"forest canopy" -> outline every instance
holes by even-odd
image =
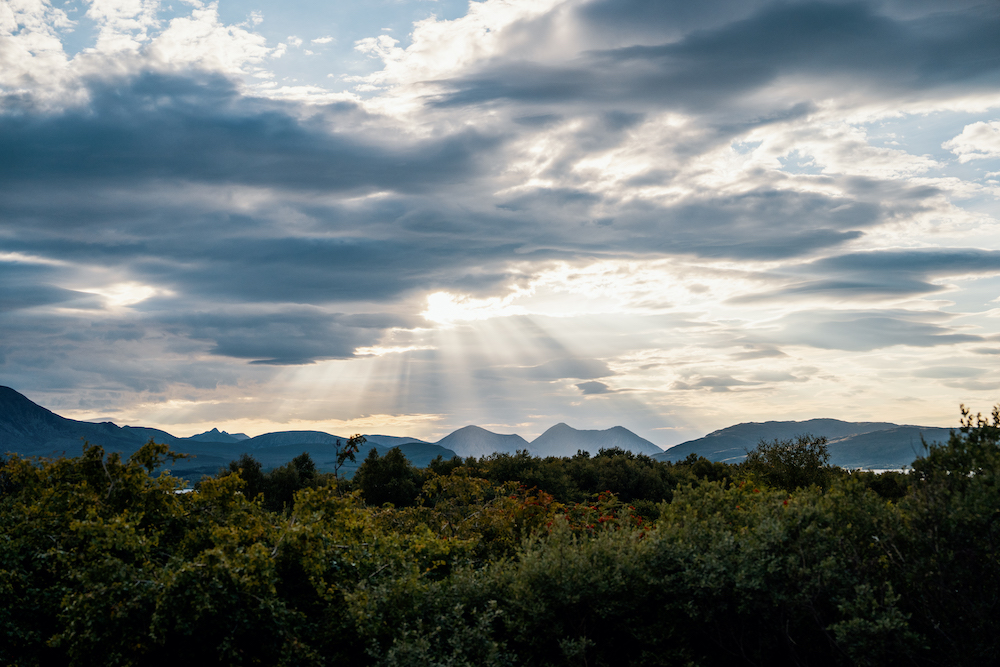
[[[182,482],[159,470],[173,456],[167,446],[151,442],[127,460],[91,445],[77,458],[31,460],[14,456],[0,464],[0,664],[76,664],[445,665],[975,665],[994,663],[1000,649],[1000,411],[987,420],[963,409],[961,425],[946,443],[929,445],[908,474],[848,471],[829,465],[827,443],[811,436],[762,443],[738,466],[695,458],[670,465],[617,449],[544,459],[521,453],[435,461],[425,469],[413,468],[397,450],[370,454],[351,481],[317,472],[307,454],[268,472],[247,455],[182,494]]]

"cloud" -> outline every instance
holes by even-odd
[[[155,0],[103,0],[89,5],[86,15],[100,27],[95,49],[104,53],[113,53],[119,51],[136,51],[142,43],[149,40],[148,31],[159,23],[156,16],[159,3]]]
[[[228,26],[212,4],[193,6],[168,19],[150,1],[90,3],[97,34],[72,57],[61,45],[70,15],[45,3],[18,3],[0,17],[0,199],[4,252],[0,257],[0,347],[4,376],[49,391],[86,387],[91,404],[213,400],[214,391],[350,395],[352,414],[478,414],[493,422],[553,419],[636,419],[656,429],[764,412],[761,391],[791,411],[860,410],[866,390],[888,397],[917,391],[915,379],[884,372],[893,365],[939,374],[974,367],[998,334],[982,295],[996,296],[1000,257],[988,182],[971,178],[962,163],[996,156],[1000,9],[961,2],[866,2],[485,0],[455,19],[418,21],[407,40],[344,33],[337,38],[369,57],[360,68],[310,82],[298,58],[274,63],[288,47],[336,44],[331,36],[302,39],[317,27],[286,24],[287,47],[256,32],[259,19]],[[935,391],[989,391],[979,376],[917,376]],[[353,93],[325,88],[341,82],[360,85]],[[725,393],[727,411],[712,403]]]
[[[932,347],[974,342],[983,342],[983,337],[977,334],[963,333],[946,325],[950,317],[943,313],[895,310],[813,311],[799,311],[781,318],[773,323],[778,329],[774,334],[757,334],[763,339],[785,345],[807,345],[815,348],[854,351],[867,351],[900,345],[916,347]]]
[[[680,391],[686,391],[706,389],[714,393],[731,392],[733,387],[752,387],[761,384],[760,382],[743,381],[728,375],[721,375],[719,376],[707,376],[697,377],[691,381],[678,381],[673,384],[672,389]]]
[[[962,380],[944,382],[946,386],[967,391],[994,391],[1000,387],[1000,382],[996,381]]]
[[[509,367],[497,367],[480,375],[484,377],[491,376],[518,378],[534,381],[542,381],[549,382],[562,379],[589,379],[609,376],[614,374],[605,362],[593,359],[583,359],[566,358],[555,359],[531,366]]]
[[[611,389],[607,384],[597,381],[589,381],[574,385],[579,389],[580,389],[583,395],[599,395],[603,394],[614,393],[615,390]]]
[[[739,99],[795,76],[803,87],[821,95],[825,86],[839,86],[840,77],[847,76],[866,95],[878,98],[943,87],[962,81],[973,87],[991,85],[996,73],[994,63],[970,58],[997,57],[1000,49],[993,38],[1000,23],[995,11],[977,13],[960,6],[949,12],[942,4],[924,14],[906,18],[889,16],[864,3],[750,3],[732,11],[730,4],[721,16],[709,17],[711,3],[701,10],[687,11],[667,2],[662,11],[639,9],[623,16],[622,24],[641,14],[648,22],[643,29],[616,33],[603,29],[608,3],[598,3],[577,13],[589,34],[626,35],[630,41],[644,32],[646,44],[612,45],[605,36],[604,47],[580,52],[578,61],[543,64],[529,51],[507,59],[485,58],[480,72],[448,80],[441,102],[453,105],[503,100],[539,104],[562,102],[597,104],[664,105],[689,111],[710,111],[726,104],[739,109]],[[658,27],[669,39],[652,45]],[[537,33],[560,25],[539,23]],[[550,34],[534,36],[543,45],[546,37],[559,38]],[[532,28],[517,26],[523,34]]]
[[[0,261],[0,312],[4,312],[57,304],[73,303],[76,307],[94,307],[95,303],[94,295],[79,291],[67,289],[53,285],[48,282],[59,275],[59,268],[38,264]]]
[[[310,364],[320,359],[350,358],[356,347],[374,344],[382,332],[379,328],[350,326],[350,320],[340,315],[299,309],[295,311],[276,313],[226,314],[194,312],[182,316],[167,315],[155,319],[166,331],[194,340],[210,342],[209,354],[248,360],[255,364],[286,365]]]
[[[961,134],[943,143],[942,147],[957,155],[960,162],[965,163],[973,160],[1000,157],[1000,121],[994,121],[988,122],[981,121],[965,126]]]
[[[953,366],[935,366],[919,369],[912,374],[917,377],[939,379],[968,378],[973,378],[978,377],[986,373],[986,369],[969,367]]]
[[[786,357],[787,355],[779,349],[773,346],[761,345],[743,345],[744,351],[738,352],[730,355],[733,359],[741,361],[781,357]]]
[[[866,301],[934,294],[945,290],[949,287],[940,281],[947,279],[993,276],[1000,274],[1000,251],[972,249],[881,250],[835,255],[796,267],[787,286],[773,291],[742,295],[732,299],[734,303],[751,303],[792,298],[813,299],[821,297]],[[795,274],[811,274],[820,278],[801,281],[794,279]]]
[[[0,168],[3,177],[17,183],[59,175],[68,186],[98,182],[106,186],[123,186],[153,180],[182,179],[199,183],[221,183],[309,190],[338,191],[389,189],[411,190],[436,180],[457,180],[477,170],[472,163],[477,152],[489,147],[495,140],[463,132],[436,142],[414,142],[397,148],[374,140],[360,141],[352,134],[331,133],[293,117],[292,108],[241,96],[232,82],[218,75],[183,77],[147,72],[124,81],[93,82],[89,108],[21,119],[7,118],[0,130],[0,145],[7,154],[18,157]],[[349,126],[355,107],[331,108],[327,122],[345,121]]]

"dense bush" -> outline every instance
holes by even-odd
[[[962,427],[943,445],[930,446],[909,476],[850,473],[827,466],[822,441],[767,442],[739,468],[694,458],[672,465],[618,451],[543,460],[522,454],[437,462],[419,471],[391,452],[364,462],[351,493],[332,476],[317,475],[307,456],[268,473],[244,458],[185,495],[171,476],[153,474],[171,453],[152,442],[126,461],[89,446],[80,458],[33,461],[13,456],[0,466],[0,665],[294,664],[299,665],[979,665],[996,663],[1000,647],[1000,412],[988,421],[963,411]]]

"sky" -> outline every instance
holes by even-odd
[[[183,437],[214,428],[250,434],[299,429],[405,435],[433,441],[468,423],[531,438],[560,421],[585,430],[622,425],[664,448],[739,422],[818,418],[956,426],[960,403],[987,413],[1000,394],[1000,3],[926,0],[823,2],[751,0],[386,0],[284,3],[273,0],[0,0],[0,382],[66,417],[157,427]]]

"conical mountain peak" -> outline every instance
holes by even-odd
[[[531,443],[529,449],[532,454],[538,456],[573,456],[579,451],[585,451],[593,455],[602,449],[610,449],[615,447],[638,454],[654,455],[663,452],[660,448],[621,426],[617,426],[604,430],[581,430],[571,427],[563,422],[548,429]]]
[[[528,449],[528,443],[520,436],[515,434],[509,435],[497,434],[478,426],[470,425],[457,430],[436,443],[441,446],[452,450],[462,457],[474,456],[478,457],[487,456],[495,452],[513,453],[519,450]]]

